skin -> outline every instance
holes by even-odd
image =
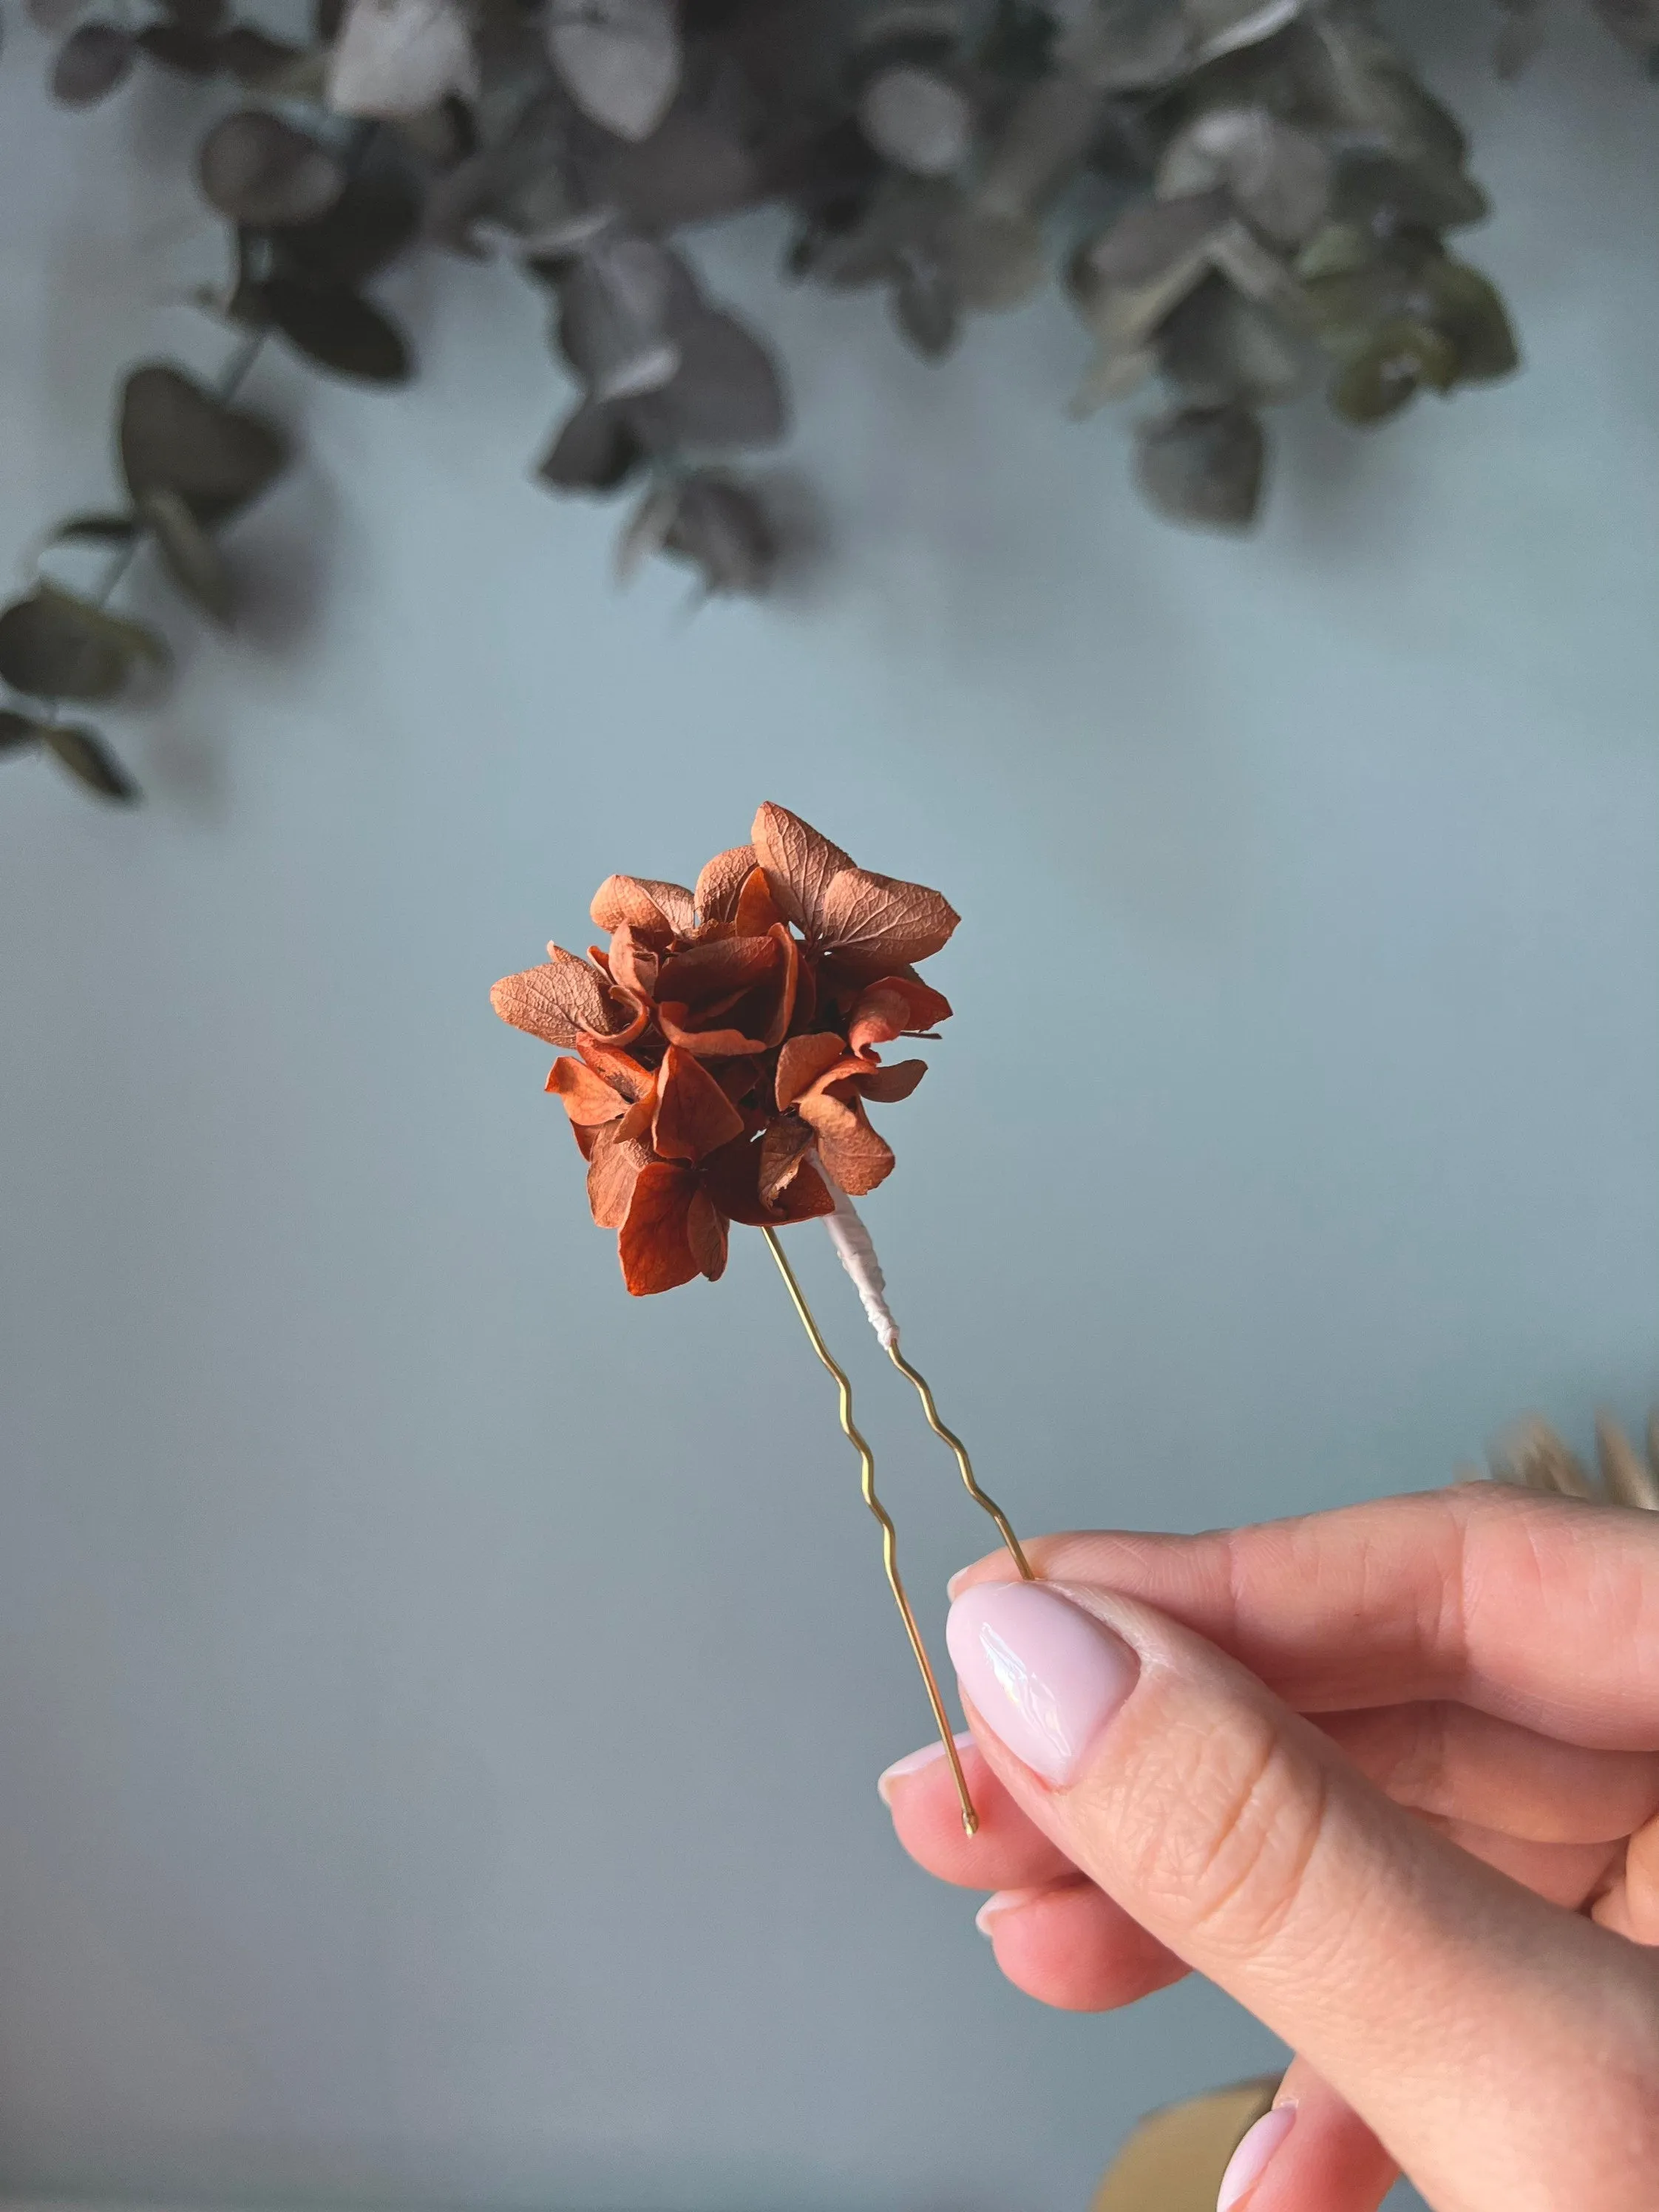
[[[1001,1972],[1037,2001],[1073,2010],[1117,2009],[1197,1971],[1233,1994],[1297,2052],[1279,2097],[1297,2101],[1297,2122],[1239,2212],[1373,2212],[1402,2167],[1439,2212],[1652,2212],[1659,2194],[1659,1516],[1474,1484],[1278,1523],[1185,1537],[1085,1532],[1028,1545],[1036,1572],[1129,1644],[1140,1662],[1134,1688],[1061,1790],[1018,1761],[971,1707],[965,1762],[982,1828],[966,1838],[943,1759],[883,1781],[899,1840],[921,1867],[945,1881],[1000,1894],[984,1919]],[[952,1586],[1014,1577],[1000,1553],[967,1570]]]

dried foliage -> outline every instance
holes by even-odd
[[[1491,1456],[1492,1479],[1544,1492],[1622,1505],[1637,1510],[1659,1511],[1659,1412],[1650,1416],[1644,1455],[1609,1415],[1599,1414],[1595,1421],[1597,1473],[1595,1477],[1549,1424],[1535,1415],[1516,1425],[1495,1446]]]
[[[656,554],[685,562],[708,592],[763,592],[783,550],[781,522],[731,457],[775,444],[789,421],[783,382],[768,346],[705,292],[680,234],[763,204],[788,211],[787,276],[836,289],[881,293],[902,342],[928,360],[949,353],[974,315],[1012,308],[1057,276],[1078,312],[1092,355],[1073,400],[1079,416],[1137,392],[1154,400],[1136,427],[1135,481],[1158,512],[1197,527],[1237,531],[1256,520],[1271,471],[1264,410],[1322,385],[1338,415],[1360,427],[1515,368],[1517,349],[1498,294],[1447,241],[1487,212],[1462,131],[1357,0],[320,0],[303,42],[231,18],[226,0],[161,0],[147,21],[93,0],[29,0],[36,21],[58,41],[49,87],[63,105],[89,107],[151,66],[202,82],[210,109],[193,162],[203,199],[228,226],[228,281],[201,304],[257,343],[273,338],[331,374],[392,386],[413,373],[409,338],[367,289],[398,256],[416,246],[507,261],[546,296],[549,343],[581,392],[534,469],[551,492],[631,499],[618,538],[621,572]],[[0,673],[21,692],[14,743],[83,757],[55,732],[58,701],[110,698],[156,644],[104,620],[101,602],[141,542],[210,619],[230,621],[234,600],[212,532],[281,465],[275,433],[228,404],[246,353],[216,396],[159,367],[130,377],[121,397],[121,457],[131,505],[106,526],[118,567],[89,599],[43,586],[1,641]],[[1537,0],[1498,0],[1498,66],[1512,73],[1537,45]],[[1594,0],[1616,35],[1646,58],[1659,51],[1656,0]],[[127,419],[174,384],[135,479]],[[204,501],[191,477],[228,465],[236,496]],[[91,787],[130,798],[131,783],[100,765]]]
[[[548,963],[502,979],[490,994],[501,1018],[572,1054],[556,1060],[545,1088],[562,1099],[587,1169],[593,1219],[619,1232],[619,1256],[628,1291],[643,1296],[724,1272],[730,1222],[775,1225],[832,1212],[831,1187],[863,1195],[890,1173],[895,1156],[869,1122],[866,1103],[906,1098],[927,1072],[921,1059],[884,1063],[875,1048],[904,1036],[928,1036],[951,1012],[948,1001],[916,975],[915,964],[943,947],[958,918],[939,892],[866,872],[799,818],[769,803],[756,816],[750,843],[715,855],[690,889],[674,883],[612,875],[593,896],[591,919],[611,939],[584,959],[550,944]]]

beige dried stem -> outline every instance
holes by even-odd
[[[1546,1493],[1617,1504],[1640,1510],[1659,1511],[1659,1409],[1650,1415],[1644,1457],[1609,1414],[1598,1413],[1595,1424],[1598,1475],[1595,1477],[1556,1431],[1540,1416],[1528,1416],[1504,1433],[1491,1449],[1491,1479]]]

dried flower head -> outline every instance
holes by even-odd
[[[730,1222],[777,1225],[832,1212],[832,1187],[857,1196],[874,1188],[892,1170],[894,1153],[870,1123],[866,1105],[907,1097],[927,1072],[921,1059],[884,1062],[877,1048],[904,1036],[928,1035],[951,1012],[947,1000],[916,975],[915,964],[943,947],[959,918],[939,892],[866,872],[798,817],[769,803],[757,813],[750,843],[715,855],[690,890],[678,884],[613,874],[593,896],[592,920],[611,939],[584,959],[551,944],[549,963],[498,981],[491,1001],[504,1020],[571,1053],[555,1062],[546,1088],[562,1099],[588,1169],[588,1194],[595,1222],[619,1231],[619,1255],[628,1291],[643,1296],[724,1272]]]

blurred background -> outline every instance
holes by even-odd
[[[15,2197],[660,2212],[1073,2212],[1144,2108],[1276,2063],[1272,2040],[1211,1990],[1184,1986],[1116,2019],[1051,2016],[999,1981],[971,1911],[901,1857],[872,1783],[928,1730],[832,1403],[757,1237],[738,1234],[726,1280],[629,1303],[534,1044],[494,1019],[489,982],[585,934],[591,889],[611,869],[687,878],[775,798],[879,869],[939,885],[965,920],[931,974],[957,1006],[921,1093],[881,1115],[900,1167],[867,1208],[911,1351],[1019,1526],[1203,1526],[1440,1483],[1534,1406],[1583,1445],[1595,1405],[1638,1423],[1659,1378],[1657,557],[1659,94],[1574,9],[1519,86],[1492,79],[1484,9],[1395,11],[1463,117],[1498,212],[1478,246],[1517,314],[1524,374],[1364,435],[1292,416],[1265,528],[1242,544],[1182,535],[1135,502],[1119,422],[1065,419],[1085,342],[1057,301],[985,324],[942,368],[908,359],[874,301],[778,290],[770,217],[714,234],[702,253],[714,291],[765,309],[796,392],[792,466],[818,488],[832,551],[807,588],[687,615],[684,580],[661,569],[619,596],[606,575],[610,517],[547,501],[524,466],[564,401],[527,292],[495,269],[423,262],[385,289],[422,343],[423,377],[392,398],[325,384],[266,352],[247,396],[299,425],[303,463],[230,540],[254,608],[234,641],[198,632],[167,709],[121,726],[151,805],[100,811],[37,759],[0,779],[0,1139],[7,1163],[0,1299],[0,2187]],[[107,391],[123,363],[161,347],[215,369],[225,341],[179,303],[215,240],[173,155],[189,96],[157,78],[84,118],[47,109],[44,40],[20,21],[0,62],[0,489],[10,547],[70,506],[105,503]],[[856,1382],[928,1633],[939,1636],[945,1576],[987,1542],[812,1224],[789,1248]]]

